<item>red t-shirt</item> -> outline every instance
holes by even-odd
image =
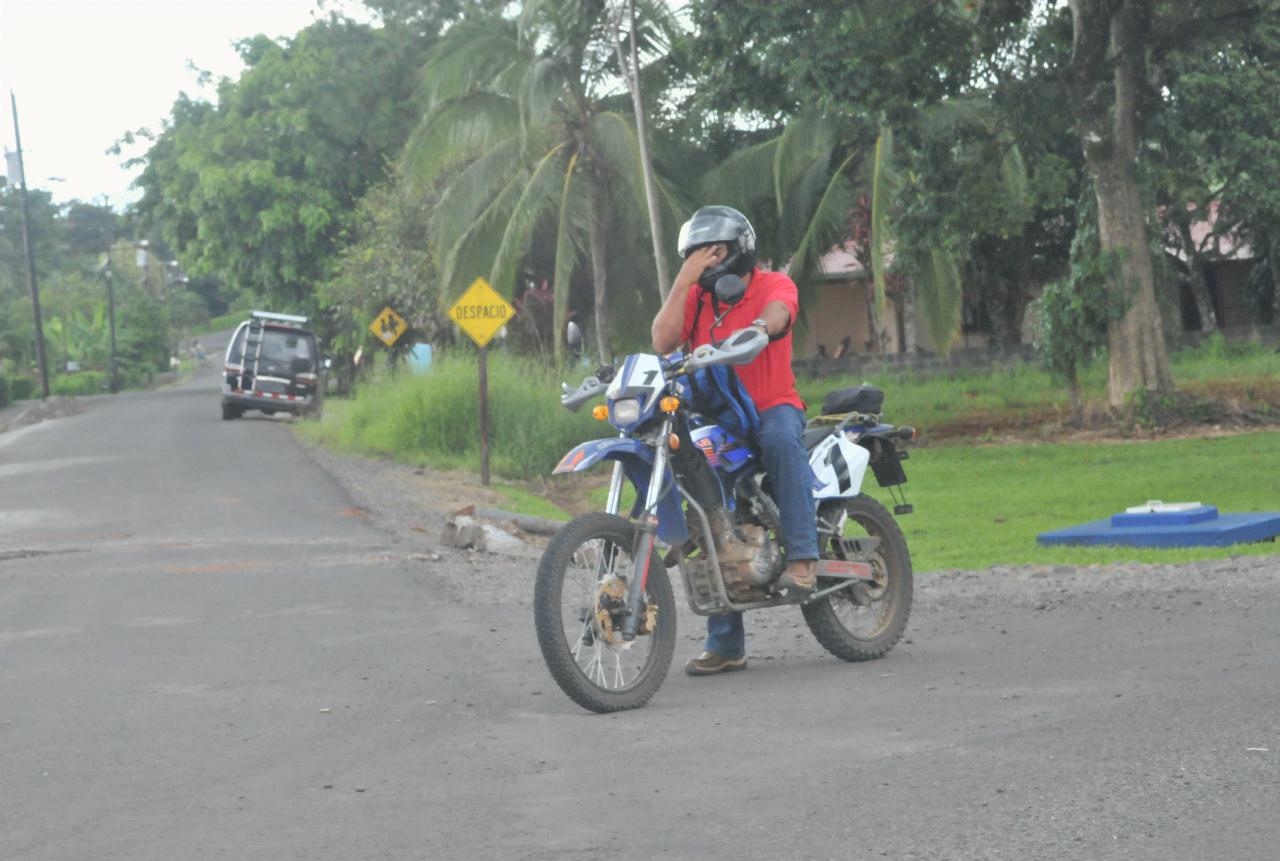
[[[790,326],[784,336],[774,341],[751,362],[734,368],[759,412],[781,404],[790,404],[804,411],[806,406],[797,393],[792,366],[792,330]],[[751,326],[751,321],[761,316],[765,306],[773,301],[780,301],[787,307],[794,325],[798,311],[798,295],[795,283],[784,273],[756,269],[752,270],[747,289],[742,299],[730,309],[715,331],[716,338],[722,340],[733,332]],[[688,291],[681,337],[681,344],[688,342],[691,348],[712,342],[710,328],[716,317],[711,293],[706,293],[702,300],[703,306],[697,320],[697,330],[691,332],[701,287],[695,283]]]

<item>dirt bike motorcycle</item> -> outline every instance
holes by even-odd
[[[654,695],[670,668],[676,640],[676,604],[667,568],[678,567],[688,607],[699,615],[797,605],[819,644],[847,662],[882,658],[902,636],[912,604],[912,568],[907,544],[892,513],[860,489],[868,467],[892,496],[897,515],[912,511],[901,491],[906,479],[898,444],[914,438],[914,430],[881,422],[882,391],[868,385],[832,392],[824,400],[823,415],[809,421],[803,434],[813,478],[820,557],[816,589],[800,595],[774,589],[787,563],[778,540],[780,519],[761,460],[753,448],[698,411],[695,380],[709,369],[748,363],[768,345],[767,335],[752,327],[683,355],[628,355],[619,368],[604,366],[574,389],[564,384],[561,403],[572,411],[603,394],[607,401],[593,412],[616,428],[618,436],[584,442],[566,454],[553,473],[581,472],[604,460],[614,462],[605,510],[575,517],[550,540],[538,567],[534,598],[535,626],[544,661],[560,688],[584,709],[604,713],[640,707]],[[741,297],[741,279],[725,275],[739,284],[715,287],[725,306]],[[624,481],[631,481],[637,496],[628,517],[619,514]]]

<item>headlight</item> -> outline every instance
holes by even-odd
[[[627,425],[635,423],[640,417],[641,409],[639,401],[633,398],[616,400],[612,405],[613,422],[617,425]]]

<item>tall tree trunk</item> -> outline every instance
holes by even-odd
[[[902,291],[900,299],[899,329],[901,352],[913,355],[917,349],[917,321],[914,289],[908,288]],[[937,350],[937,345],[933,345],[934,349]]]
[[[1070,404],[1070,424],[1075,427],[1083,427],[1083,397],[1077,369],[1073,366],[1068,373],[1068,384]]]
[[[619,9],[614,27],[615,45],[620,68],[630,91],[635,115],[638,143],[650,225],[659,297],[664,302],[671,284],[661,243],[663,235],[661,217],[651,156],[648,147],[647,126],[639,77],[639,65],[636,38],[635,0],[625,0],[626,10]],[[624,10],[629,15],[629,59],[625,56],[620,33],[621,15]]]
[[[1280,239],[1269,237],[1267,242],[1268,252],[1268,265],[1272,290],[1272,324],[1280,327]]]
[[[603,183],[597,176],[588,175],[589,236],[592,271],[594,312],[597,344],[601,363],[607,365],[613,358],[608,344],[609,317],[607,305],[607,248],[608,226],[605,222],[610,209],[605,205]]]
[[[1194,256],[1189,259],[1188,268],[1188,284],[1200,318],[1201,331],[1206,334],[1214,332],[1218,327],[1218,323],[1207,281],[1205,277],[1203,265],[1199,261],[1198,256]]]
[[[1115,289],[1128,291],[1131,297],[1126,314],[1108,325],[1109,363],[1108,399],[1112,408],[1125,408],[1130,396],[1140,390],[1166,391],[1173,388],[1159,309],[1155,302],[1154,281],[1143,210],[1135,173],[1137,146],[1138,89],[1145,75],[1144,60],[1153,0],[1070,0],[1073,22],[1073,107],[1089,170],[1093,176],[1098,209],[1099,238],[1102,250],[1120,252],[1121,262]]]
[[[877,310],[875,298],[875,288],[873,282],[867,281],[867,307],[869,332],[872,343],[872,351],[881,354],[887,353],[887,334],[884,322]]]
[[[1187,260],[1188,272],[1188,284],[1200,318],[1201,331],[1206,334],[1211,333],[1219,327],[1200,256],[1191,234],[1189,222],[1178,221],[1176,225]]]
[[[1123,317],[1108,325],[1109,368],[1108,399],[1112,408],[1123,408],[1131,395],[1140,390],[1168,391],[1173,388],[1161,318],[1154,294],[1154,280],[1141,202],[1131,160],[1114,158],[1092,161],[1098,209],[1100,246],[1105,250],[1118,252],[1122,255],[1116,289],[1131,292],[1130,304]]]

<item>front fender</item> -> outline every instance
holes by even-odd
[[[646,495],[653,466],[654,454],[652,447],[636,440],[624,437],[612,437],[584,442],[568,452],[553,470],[553,474],[571,473],[585,470],[604,459],[622,461],[627,477],[635,487],[637,498],[630,517],[637,517]],[[657,533],[659,539],[670,545],[682,544],[689,538],[679,494],[675,487],[674,477],[668,464],[664,478],[664,492],[658,503],[657,510],[659,521]]]
[[[637,460],[651,465],[653,461],[653,452],[651,447],[634,439],[619,437],[611,437],[584,442],[570,450],[561,460],[553,470],[553,474],[571,473],[587,469],[604,459],[620,460],[625,463]]]

